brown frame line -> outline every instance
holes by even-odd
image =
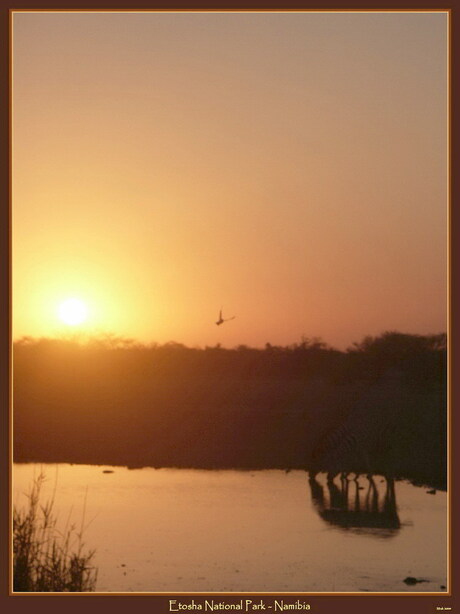
[[[9,529],[10,533],[8,543],[9,569],[9,597],[36,597],[111,597],[115,596],[134,597],[138,596],[163,597],[173,594],[183,596],[206,596],[210,595],[229,596],[249,595],[260,596],[319,597],[323,596],[334,597],[352,596],[367,597],[452,597],[452,402],[452,382],[453,378],[452,363],[452,258],[451,254],[452,244],[452,8],[390,9],[271,9],[184,9],[118,8],[113,9],[81,8],[52,8],[48,9],[26,8],[9,8],[9,110],[9,233],[10,245],[9,282],[9,296],[12,297],[12,274],[11,257],[12,235],[12,184],[13,96],[13,17],[15,13],[240,13],[380,13],[443,13],[447,15],[447,109],[448,113],[447,130],[447,152],[448,156],[447,175],[448,192],[447,205],[448,220],[447,229],[448,268],[447,309],[448,337],[448,371],[447,417],[448,430],[447,441],[448,469],[447,482],[447,538],[448,590],[437,592],[280,592],[179,592],[149,592],[13,592],[12,495],[13,471],[13,378],[12,303],[11,297],[9,303],[9,487]]]

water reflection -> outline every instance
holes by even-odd
[[[401,529],[355,526],[342,527],[319,514],[320,510],[340,509],[339,496],[342,506],[342,519],[353,516],[345,509],[355,509],[351,504],[356,498],[356,485],[349,473],[347,505],[343,502],[345,486],[337,475],[328,486],[326,473],[319,473],[311,485],[315,494],[312,501],[305,471],[218,471],[148,468],[133,470],[121,467],[70,465],[14,465],[13,502],[21,507],[27,504],[26,494],[34,475],[44,470],[49,479],[44,485],[44,502],[55,496],[55,508],[63,528],[69,517],[79,527],[83,514],[85,518],[84,542],[90,548],[96,550],[95,563],[98,568],[98,592],[237,592],[418,592],[445,592],[447,581],[447,494],[439,491],[430,496],[425,489],[398,479],[395,486]],[[368,488],[368,480],[361,476],[358,480],[360,509],[364,509],[367,490],[371,492],[369,506],[375,505],[375,492]],[[374,476],[380,509],[384,508],[387,485],[382,476]],[[387,505],[395,511],[396,505],[390,482]],[[430,581],[411,585],[403,581],[409,577]],[[377,537],[395,535],[390,539],[370,538],[380,533]]]
[[[369,475],[359,480],[357,474],[351,479],[347,473],[341,473],[336,476],[329,474],[314,475],[310,474],[309,481],[312,501],[315,509],[321,518],[329,524],[344,530],[353,530],[362,534],[383,538],[393,537],[397,534],[401,526],[397,510],[394,478],[387,476],[377,476]]]

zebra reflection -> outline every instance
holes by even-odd
[[[326,479],[318,480],[316,475],[310,474],[309,481],[312,500],[316,510],[321,518],[328,523],[343,529],[358,529],[362,532],[382,537],[390,537],[396,534],[400,527],[400,522],[397,511],[394,478],[384,476],[377,485],[375,477],[369,474],[365,479],[366,486],[361,485],[357,475],[351,480],[347,474],[343,473],[336,477],[332,474],[328,474]]]

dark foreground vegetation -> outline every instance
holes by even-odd
[[[397,407],[395,422],[383,445],[371,451],[374,471],[388,472],[397,477],[405,477],[441,488],[446,485],[447,364],[445,335],[420,336],[390,332],[373,339],[369,337],[345,351],[339,351],[315,339],[284,347],[266,345],[265,349],[208,347],[199,350],[174,343],[147,346],[112,337],[92,339],[82,344],[74,340],[24,339],[14,344],[14,461],[64,462],[140,466],[166,466],[212,468],[307,468],[318,441],[359,408],[382,414]]]
[[[53,513],[54,500],[43,502],[40,497],[44,476],[40,475],[34,482],[28,495],[28,505],[24,508],[13,507],[13,588],[15,592],[86,592],[93,591],[96,585],[97,571],[92,565],[93,551],[85,552],[82,540],[82,529],[79,533],[74,526],[67,526],[63,529],[58,529],[56,517]]]

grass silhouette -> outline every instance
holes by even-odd
[[[13,507],[13,592],[87,592],[94,591],[97,578],[97,570],[92,564],[95,551],[85,551],[82,539],[84,516],[79,532],[74,525],[66,526],[62,533],[57,526],[57,518],[54,513],[54,496],[43,504],[40,500],[42,487],[45,480],[44,474],[40,474],[34,481],[27,496],[28,503],[25,508]]]

